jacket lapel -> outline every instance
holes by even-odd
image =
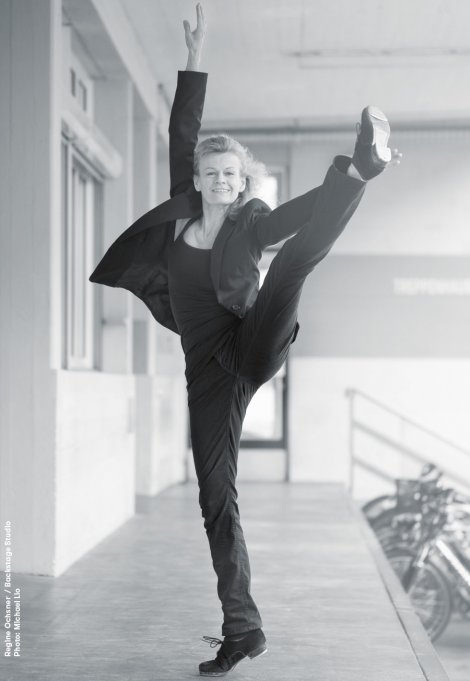
[[[145,230],[160,224],[175,220],[178,218],[193,217],[201,213],[202,208],[201,195],[192,188],[188,191],[177,195],[152,209],[142,216],[120,235],[116,243],[126,240]]]
[[[211,278],[216,291],[219,292],[219,287],[223,252],[229,236],[234,230],[236,222],[231,217],[226,217],[212,247],[210,265]]]

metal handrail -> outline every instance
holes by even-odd
[[[349,489],[352,495],[354,482],[354,464],[356,463],[367,468],[371,472],[385,478],[385,475],[379,474],[378,469],[369,465],[364,466],[365,462],[355,456],[354,449],[354,430],[355,426],[361,430],[366,431],[372,436],[381,437],[381,434],[373,429],[368,429],[366,425],[356,419],[354,413],[354,398],[359,397],[373,404],[388,413],[400,419],[402,423],[407,424],[430,436],[439,442],[465,455],[470,457],[470,449],[467,449],[425,426],[411,419],[404,414],[389,406],[372,396],[357,389],[349,388],[345,391],[345,395],[349,400],[350,430],[349,440],[350,458],[349,485]],[[387,444],[393,446],[405,456],[411,455],[411,451],[398,442],[387,437]],[[470,487],[470,481],[464,481],[454,474],[445,470],[439,465],[440,470],[447,476],[452,478],[467,487]],[[414,458],[418,458],[416,452],[413,452]]]
[[[443,443],[466,455],[470,456],[470,449],[467,449],[451,441],[425,426],[409,418],[403,414],[385,404],[360,390],[348,388],[345,393],[346,397],[353,397],[357,395],[378,406],[389,413],[398,417],[407,423],[426,433]]]

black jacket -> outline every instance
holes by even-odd
[[[193,155],[201,122],[208,74],[189,71],[180,71],[170,118],[170,154],[171,198],[143,215],[116,239],[88,279],[92,282],[129,290],[144,302],[158,322],[177,333],[178,329],[171,310],[168,288],[168,249],[174,238],[176,218],[192,218],[202,213],[201,196],[193,186]],[[219,303],[241,319],[256,300],[259,287],[259,275],[258,264],[264,249],[294,234],[312,215],[317,189],[313,189],[305,194],[282,205],[272,211],[263,200],[251,199],[241,210],[235,219],[226,218],[213,244],[211,255],[211,276]],[[330,244],[319,259],[329,251]],[[330,171],[339,172],[333,166]]]

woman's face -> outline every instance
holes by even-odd
[[[215,205],[230,205],[236,200],[240,192],[244,190],[246,182],[245,178],[241,174],[241,163],[239,157],[235,154],[231,152],[222,152],[205,155],[201,158],[199,166],[199,174],[194,176],[194,183],[196,190],[201,192],[203,200],[208,204]]]

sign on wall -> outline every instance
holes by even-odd
[[[308,277],[303,290],[299,313],[300,332],[292,348],[292,355],[300,356],[349,357],[470,357],[470,256],[363,256],[329,255]]]

